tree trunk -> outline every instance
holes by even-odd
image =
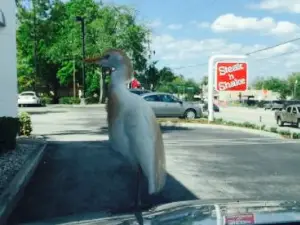
[[[103,73],[101,72],[99,72],[99,104],[103,103],[102,102],[103,94]]]
[[[76,75],[75,77],[76,73],[76,69],[75,58],[73,61],[73,96],[75,99],[76,95]]]

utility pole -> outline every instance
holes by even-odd
[[[37,40],[37,31],[36,26],[37,28],[36,10],[36,6],[37,0],[32,0],[33,14],[33,28],[34,46],[34,56],[35,72],[34,87],[34,91],[37,91],[37,86],[36,84],[38,76],[38,54],[37,49],[38,45]]]
[[[80,22],[81,26],[82,42],[82,93],[81,104],[85,104],[85,99],[86,95],[85,92],[85,64],[84,59],[86,58],[85,43],[85,18],[80,16],[77,16],[76,19],[77,22]]]

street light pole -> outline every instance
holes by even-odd
[[[77,16],[76,19],[76,21],[80,22],[81,26],[82,42],[82,59],[83,57],[82,64],[82,91],[81,104],[85,104],[85,96],[86,98],[85,91],[85,64],[84,59],[86,58],[85,41],[85,19],[83,17],[79,16]]]

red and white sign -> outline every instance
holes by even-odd
[[[247,63],[243,62],[218,62],[216,66],[216,90],[219,91],[246,91],[248,86],[248,76],[247,71],[248,73]]]
[[[255,224],[255,219],[254,214],[244,214],[242,215],[237,215],[229,216],[225,216],[225,224],[228,225],[232,225],[249,224]]]

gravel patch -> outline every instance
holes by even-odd
[[[29,155],[37,148],[41,145],[41,143],[35,142],[29,140],[25,143],[22,142],[24,141],[18,140],[16,150],[11,151],[4,153],[0,155],[0,196],[5,189],[7,185],[11,182],[14,177],[22,167],[26,161]]]

